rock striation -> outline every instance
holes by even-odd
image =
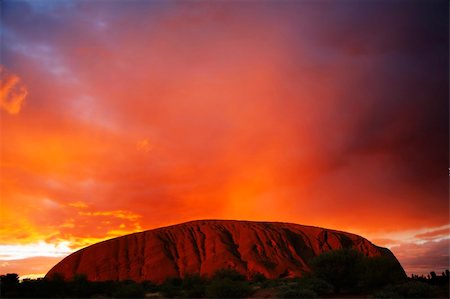
[[[159,283],[170,277],[183,277],[187,274],[211,275],[219,269],[232,268],[249,277],[259,272],[269,278],[300,276],[304,273],[310,271],[309,262],[316,256],[326,251],[344,248],[352,248],[370,257],[385,256],[395,260],[402,272],[401,267],[395,257],[388,249],[376,246],[364,238],[354,234],[316,227],[288,223],[221,220],[199,220],[127,235],[98,243],[75,252],[63,259],[47,273],[47,278],[59,272],[68,280],[77,274],[85,274],[89,280],[95,281],[112,280],[128,280],[141,281],[148,280]]]

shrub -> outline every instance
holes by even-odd
[[[184,294],[185,297],[192,298],[199,298],[204,297],[205,293],[206,284],[207,282],[205,278],[200,276],[199,274],[194,274],[192,275],[187,275],[183,278],[182,287]]]
[[[118,286],[113,294],[114,299],[115,298],[143,298],[144,294],[144,290],[142,286],[142,285],[135,283],[128,283],[126,284],[122,284]]]
[[[392,286],[388,286],[373,295],[374,298],[436,298],[437,295],[436,288],[426,283],[415,281],[412,281],[398,285]]]
[[[14,273],[8,273],[8,274],[0,276],[0,286],[1,284],[0,292],[0,296],[1,298],[8,297],[14,297],[18,291],[19,285],[19,278],[18,274]]]
[[[318,298],[318,297],[317,293],[312,290],[304,288],[298,287],[288,287],[290,288],[286,288],[282,289],[279,295],[282,298]]]
[[[311,263],[312,272],[315,276],[326,281],[332,285],[336,293],[339,293],[341,289],[353,289],[359,280],[362,272],[362,265],[364,257],[360,252],[350,249],[340,249],[338,250],[328,251],[314,258]]]
[[[395,288],[401,295],[407,298],[432,298],[436,297],[436,288],[426,283],[416,281],[412,281],[396,286]]]
[[[277,287],[276,286],[280,283],[276,280],[272,279],[268,279],[262,282],[262,287],[267,288]]]
[[[157,285],[151,281],[147,280],[146,280],[141,283],[143,288],[145,292],[157,292],[159,289]]]
[[[254,282],[258,282],[262,283],[266,281],[267,279],[264,274],[257,272],[259,273],[255,273],[252,277],[252,281]]]
[[[91,283],[87,280],[87,276],[84,274],[78,274],[74,276],[72,280],[69,284],[71,288],[70,289],[71,293],[78,297],[80,297],[85,298],[90,297],[92,290],[93,292],[92,285],[95,283]]]
[[[304,289],[308,289],[313,291],[319,295],[328,294],[333,292],[333,286],[327,282],[321,279],[314,277],[303,277],[298,280],[298,282],[299,286]]]
[[[50,297],[54,298],[67,296],[66,294],[69,292],[68,287],[68,283],[64,280],[64,276],[62,274],[58,273],[54,273],[49,279],[45,278],[42,281],[42,285],[44,293]]]
[[[399,294],[394,291],[393,288],[385,288],[375,293],[372,298],[402,298]]]
[[[212,298],[242,298],[247,296],[251,293],[251,289],[248,283],[244,281],[233,280],[227,277],[223,278],[213,279],[210,284],[206,288],[205,293],[207,297]]]
[[[175,297],[180,296],[182,288],[182,280],[178,278],[169,278],[164,281],[164,283],[160,285],[160,289],[163,294],[167,297],[171,298]]]
[[[405,281],[406,277],[401,267],[395,259],[389,258],[382,256],[377,257],[365,257],[363,260],[362,271],[359,284],[363,289],[367,290],[371,290],[378,289],[385,286],[389,284],[400,283]]]

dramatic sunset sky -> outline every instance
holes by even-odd
[[[196,219],[232,219],[291,222],[337,229],[360,234],[378,245],[390,247],[409,274],[448,269],[449,242],[448,157],[449,153],[448,54],[448,1],[194,1],[27,1],[5,0],[1,2],[1,177],[0,274],[14,272],[24,276],[42,275],[67,254],[86,245],[120,235]]]

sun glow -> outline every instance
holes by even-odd
[[[6,261],[11,260],[24,259],[37,256],[44,257],[61,257],[65,256],[69,254],[74,250],[70,248],[70,242],[65,241],[58,243],[49,243],[42,241],[34,243],[29,244],[7,245],[0,245],[0,260],[4,260]]]

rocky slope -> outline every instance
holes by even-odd
[[[232,268],[250,277],[256,273],[261,273],[270,279],[286,276],[299,276],[308,271],[311,259],[325,251],[342,248],[353,248],[370,257],[383,255],[395,259],[394,255],[387,249],[376,246],[367,240],[354,234],[321,228],[287,223],[220,220],[199,220],[127,235],[95,244],[80,250],[68,256],[50,270],[47,277],[60,272],[67,280],[79,273],[85,274],[89,280],[125,280],[130,279],[136,281],[150,280],[156,282],[161,282],[168,277],[182,277],[187,274],[199,273],[209,275],[222,268]]]

